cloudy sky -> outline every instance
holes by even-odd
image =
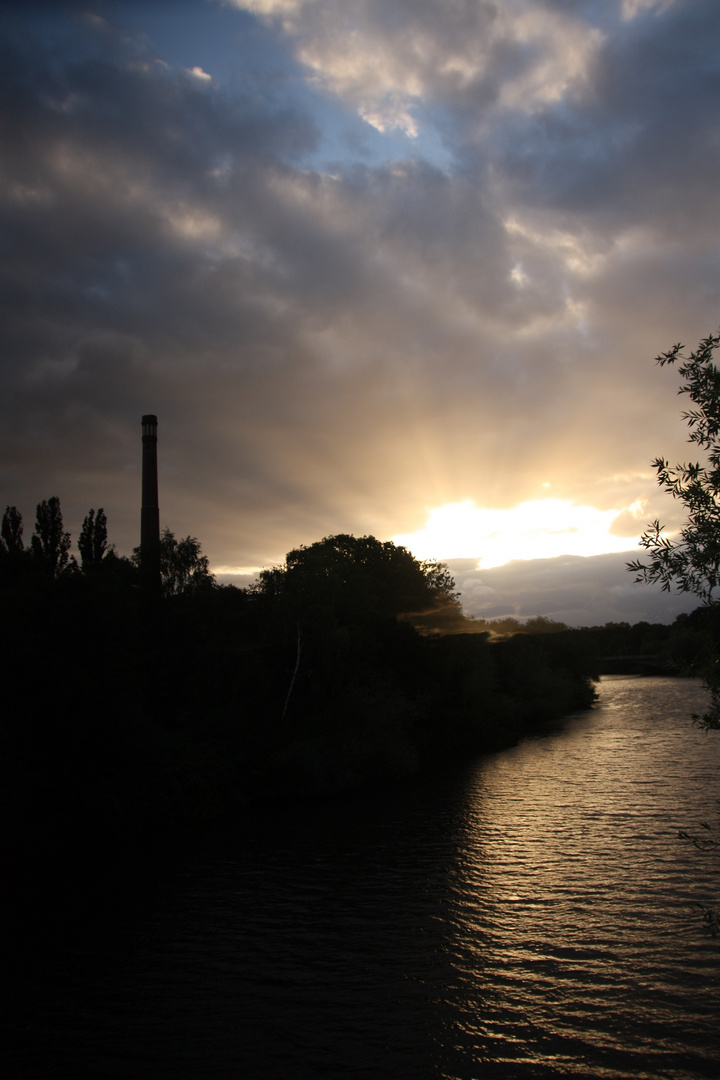
[[[74,536],[88,508],[104,506],[117,550],[128,554],[139,535],[140,416],[158,414],[162,524],[199,537],[216,571],[242,575],[280,561],[289,548],[341,531],[397,539],[419,556],[450,561],[470,613],[563,616],[575,623],[671,617],[696,605],[633,584],[623,567],[646,523],[657,516],[673,530],[679,509],[656,488],[651,460],[689,456],[676,370],[654,366],[653,358],[679,340],[692,347],[720,322],[720,4],[715,0],[101,0],[41,3],[0,5],[0,240],[2,259],[0,382],[0,502],[19,506],[30,535],[36,502],[57,493]]]

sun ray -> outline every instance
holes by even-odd
[[[452,559],[457,558],[477,558],[480,569],[490,569],[514,560],[525,560],[570,555],[588,556],[630,550],[637,546],[638,538],[612,534],[611,529],[617,518],[633,508],[602,510],[586,505],[575,505],[572,501],[548,498],[528,501],[509,509],[491,509],[478,507],[470,498],[431,510],[425,527],[413,533],[393,536],[393,541],[406,547],[418,558]]]

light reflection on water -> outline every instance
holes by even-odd
[[[717,1074],[716,1016],[720,997],[718,950],[688,928],[688,900],[711,900],[717,887],[717,863],[677,844],[677,830],[711,813],[716,795],[718,747],[712,738],[687,727],[688,684],[679,680],[604,679],[601,708],[574,721],[562,735],[522,745],[491,760],[476,774],[465,835],[462,886],[456,893],[454,951],[460,979],[467,985],[459,1023],[474,1051],[494,1063],[494,1075],[651,1076],[709,1076]],[[702,707],[701,691],[694,686],[695,708]]]
[[[697,1078],[717,1076],[720,946],[703,936],[690,903],[711,901],[718,888],[717,860],[677,841],[677,828],[692,828],[715,811],[720,738],[691,728],[687,714],[702,707],[701,687],[680,679],[604,678],[599,708],[570,719],[563,730],[390,795],[371,795],[309,809],[278,810],[272,817],[244,822],[241,833],[176,862],[138,894],[75,935],[28,989],[20,1076],[311,1078],[340,1077],[470,1080],[499,1077]]]

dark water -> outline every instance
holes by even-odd
[[[696,683],[666,678],[606,677],[601,684],[601,706],[569,720],[562,731],[403,790],[309,808],[287,809],[243,822],[237,834],[172,859],[137,882],[117,876],[78,892],[71,918],[60,918],[52,947],[31,948],[8,1015],[15,1035],[9,1076],[23,1077],[329,1078],[481,1080],[498,1077],[696,1078],[720,1076],[720,945],[704,935],[692,902],[712,902],[718,892],[720,860],[677,840],[677,831],[717,817],[720,738],[691,728],[687,714],[702,707],[703,693]]]

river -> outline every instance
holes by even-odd
[[[717,823],[720,736],[693,729],[688,714],[703,707],[700,684],[675,678],[603,677],[596,708],[566,719],[561,729],[469,764],[399,788],[312,806],[255,810],[235,831],[175,853],[129,881],[119,867],[92,887],[84,885],[44,942],[29,954],[10,1009],[12,1077],[174,1078],[426,1080],[563,1077],[691,1080],[720,1074],[720,943],[704,934],[695,904],[715,901],[720,885],[720,859],[676,838],[679,829],[699,830],[702,819]]]

